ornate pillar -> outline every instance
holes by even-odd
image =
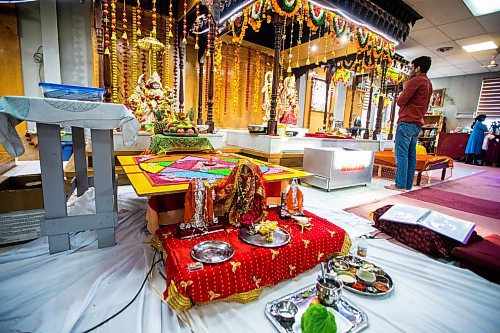
[[[271,135],[275,135],[277,132],[277,127],[276,112],[278,89],[279,84],[280,62],[280,56],[281,50],[283,29],[284,25],[283,22],[283,18],[277,14],[273,14],[272,20],[274,27],[274,62],[273,73],[272,92],[271,96],[270,117],[268,121],[267,134]]]
[[[207,120],[205,124],[209,126],[208,133],[213,133],[214,131],[213,111],[214,99],[214,61],[213,57],[215,49],[214,40],[216,38],[211,38],[208,47],[209,52],[208,63],[208,84],[207,99],[208,97],[207,106]],[[215,36],[216,30],[215,24],[212,22],[210,22],[209,27],[211,34],[211,36]]]
[[[390,121],[390,127],[388,136],[388,140],[392,140],[393,138],[393,132],[395,115],[396,101],[396,100],[398,96],[399,89],[399,85],[400,84],[396,85],[394,93],[394,98],[393,102],[391,106]]]
[[[383,109],[384,99],[382,96],[382,92],[385,84],[386,73],[387,69],[387,62],[385,59],[382,63],[382,69],[381,84],[379,96],[377,113],[376,118],[375,129],[373,133],[373,137],[372,137],[375,141],[377,138],[377,134],[381,133],[382,113]]]
[[[369,100],[367,114],[367,119],[365,125],[365,129],[366,127],[363,137],[363,139],[369,139],[370,133],[370,126],[371,110],[373,95],[373,87],[374,73],[374,69],[372,69],[370,73],[370,81]]]
[[[111,66],[110,55],[108,54],[104,54],[103,57],[103,81],[105,92],[103,96],[103,102],[107,103],[111,103],[112,99],[111,76]]]
[[[326,132],[327,128],[327,120],[329,105],[329,95],[331,82],[334,69],[332,66],[328,66],[327,68],[326,66],[326,87],[325,102],[325,106],[323,118],[323,131]]]
[[[203,57],[200,57],[199,62],[198,60],[199,67],[198,88],[198,108],[197,121],[197,125],[202,125],[203,123],[202,115],[203,103],[203,78],[204,62]]]

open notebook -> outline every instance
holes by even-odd
[[[386,221],[423,226],[438,233],[466,244],[475,227],[475,223],[445,215],[428,209],[418,207],[402,205],[394,205],[379,218]]]

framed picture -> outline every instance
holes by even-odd
[[[326,82],[323,80],[315,78],[314,77],[312,81],[311,98],[310,109],[313,111],[320,112],[324,112],[325,108]]]
[[[445,88],[441,88],[443,89],[439,89],[433,90],[433,92],[431,98],[430,104],[432,108],[439,108],[443,107],[444,103],[445,96],[446,90]]]

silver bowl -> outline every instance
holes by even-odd
[[[316,286],[317,294],[318,298],[321,303],[326,306],[331,306],[339,301],[341,297],[341,293],[343,286],[343,282],[338,277],[334,279],[324,279],[319,276]]]
[[[277,303],[275,309],[277,316],[279,316],[281,321],[294,321],[294,318],[298,311],[298,308],[296,304],[291,301],[279,301],[281,302]]]
[[[209,264],[221,263],[230,259],[234,254],[234,248],[229,244],[225,242],[219,241],[205,241],[197,244],[193,247],[191,251],[191,255],[194,260]]]

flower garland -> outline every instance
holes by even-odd
[[[300,52],[300,48],[303,32],[303,17],[299,12],[299,33],[297,45],[297,52],[296,67],[299,67]]]
[[[227,115],[227,107],[228,93],[228,89],[229,69],[229,45],[226,44],[225,66],[225,74],[224,93],[224,115]]]
[[[234,74],[232,82],[232,90],[231,88],[232,95],[233,113],[239,113],[239,95],[240,73],[240,46],[238,43],[235,48],[234,55]]]
[[[309,34],[308,45],[307,52],[307,56],[306,65],[310,65],[310,58],[311,42],[312,31],[310,28]]]
[[[157,23],[156,4],[156,0],[152,0],[152,27],[151,36],[156,39]],[[150,57],[151,65],[150,63],[151,70],[151,74],[157,71],[157,51],[153,49],[151,51],[151,59]]]
[[[237,14],[232,17],[230,22],[232,30],[233,42],[237,43],[241,43],[243,41],[247,27],[248,19],[248,15],[246,11],[244,11]]]
[[[250,89],[250,85],[251,65],[251,50],[252,49],[248,48],[247,57],[246,80],[246,86],[245,105],[245,111],[246,113],[249,109],[249,103]]]
[[[370,39],[370,32],[362,27],[358,26],[356,29],[356,34],[357,38],[356,40],[359,47],[361,51],[363,51],[367,49],[368,43]]]
[[[305,1],[304,3],[306,7],[306,20],[308,27],[314,31],[315,31],[321,26],[323,26],[326,20],[326,12],[322,7],[314,5],[314,4],[308,1]]]
[[[254,71],[253,98],[253,113],[256,114],[259,112],[259,107],[260,103],[259,102],[261,95],[260,83],[261,69],[261,56],[260,51],[257,50],[256,57],[256,59]]]
[[[293,17],[298,12],[301,5],[301,1],[299,0],[270,0],[271,5],[275,12],[282,16],[287,17]]]
[[[177,52],[174,51],[178,49],[179,40],[178,39],[178,35],[175,30],[174,29],[173,37],[173,42],[174,46],[173,51],[174,49],[173,56],[173,96],[176,100],[178,96],[177,87],[178,77],[177,79],[178,63],[178,59]],[[177,30],[177,25],[172,28]]]
[[[165,85],[169,87],[170,87],[170,35],[169,37],[170,29],[170,22],[168,16],[165,22],[165,48],[164,53],[165,51],[164,64],[164,87]]]
[[[138,78],[137,71],[138,57],[137,48],[138,50],[137,43],[137,14],[136,10],[132,10],[132,81],[134,85],[137,83]]]
[[[344,34],[345,31],[347,26],[347,21],[343,18],[335,14],[334,13],[333,22],[333,27],[337,37],[339,37]]]
[[[111,0],[111,36],[112,52],[111,56],[112,78],[112,101],[116,104],[118,101],[118,52],[117,48],[116,27],[117,22],[116,17],[116,0]]]
[[[290,37],[289,48],[288,61],[287,74],[291,74],[292,72],[291,62],[292,60],[292,52],[293,34],[293,22],[294,18],[292,18],[292,21],[290,29]]]
[[[124,91],[124,99],[128,98],[129,93],[128,84],[128,47],[129,45],[127,33],[127,20],[126,5],[125,0],[124,1],[122,15],[122,30],[123,28],[122,38],[124,46],[123,49],[123,69],[124,85],[123,83]]]
[[[187,0],[184,0],[183,3],[183,35],[182,44],[186,45],[187,43],[187,4]],[[172,0],[171,1],[172,3]]]
[[[141,28],[141,4],[140,0],[137,0],[136,12],[137,18],[137,26],[136,35],[140,37],[142,35]]]
[[[209,52],[207,47],[206,54],[206,62],[205,60],[206,65],[204,68],[204,77],[205,83],[204,81],[205,89],[205,99],[204,106],[206,113],[208,110],[208,90],[209,86],[208,73],[209,70],[208,65],[209,61],[208,60],[209,56],[208,55]]]
[[[338,68],[335,72],[333,76],[333,81],[336,86],[339,82],[341,82],[346,86],[349,81],[351,76],[351,72],[350,71],[345,69],[346,68]]]
[[[260,0],[256,2],[251,6],[250,7],[248,16],[249,18],[249,23],[251,27],[252,27],[254,31],[258,32],[260,29],[262,21],[261,18],[266,0]]]
[[[196,24],[195,27],[195,49],[198,50],[199,48],[199,43],[198,45],[199,39],[199,24]],[[198,19],[200,15],[200,2],[197,2],[196,5],[196,19]]]
[[[381,56],[383,55],[384,47],[384,43],[385,45],[383,38],[377,35],[374,35],[372,39],[372,54],[375,59],[377,59]]]
[[[222,64],[222,41],[217,37],[215,38],[214,63],[215,80],[214,103],[214,114],[217,114],[220,118],[220,104],[221,98]]]
[[[356,61],[355,60],[351,60],[343,59],[342,62],[342,68],[346,70],[352,71],[356,65]]]
[[[108,0],[104,0],[103,7],[103,12],[104,16],[103,21],[104,44],[104,54],[105,54],[109,55],[110,53],[109,47],[110,43],[110,38],[109,25],[109,7]]]

